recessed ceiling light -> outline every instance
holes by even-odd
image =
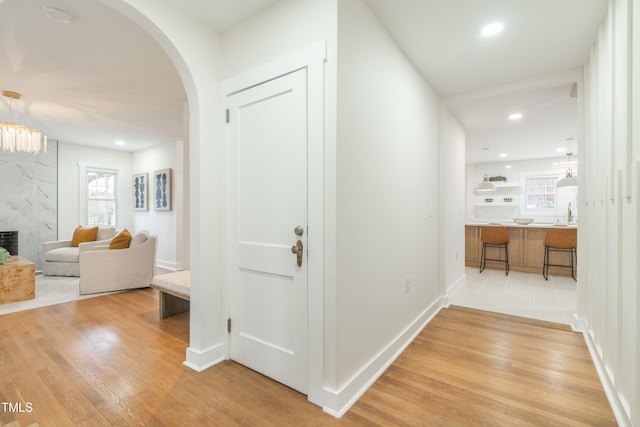
[[[564,147],[558,147],[557,149],[556,147],[556,152],[557,152],[561,153],[566,151],[566,148]]]
[[[119,141],[115,141],[116,146],[117,145],[121,145],[119,146],[125,145],[125,142],[121,140],[117,140]]]
[[[513,166],[509,165],[505,165],[506,170],[507,169],[509,169]]]
[[[71,15],[64,10],[59,8],[54,7],[45,5],[43,4],[42,9],[45,15],[49,18],[59,23],[67,24],[67,23],[71,22]]]
[[[514,114],[510,114],[508,117],[509,120],[520,120],[523,116],[523,114],[521,113],[512,113]]]
[[[499,154],[500,159],[501,158],[503,158],[507,157],[507,154],[506,153],[503,153]]]
[[[496,22],[488,25],[482,28],[481,33],[482,37],[490,37],[502,32],[503,28],[504,28],[504,24],[500,22]]]

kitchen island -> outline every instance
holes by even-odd
[[[465,226],[465,266],[479,268],[482,248],[480,237],[480,228],[484,226],[506,226],[509,234],[509,262],[510,270],[531,273],[542,273],[544,260],[544,241],[547,229],[559,227],[564,228],[576,228],[576,225],[531,224],[521,225],[514,223],[503,223],[499,224],[474,222],[468,222]],[[554,264],[570,265],[570,253],[551,252],[549,261]],[[549,273],[553,275],[571,276],[571,268],[549,267]],[[500,253],[497,248],[487,248],[487,258],[498,258]],[[486,261],[486,268],[504,270],[504,264]]]

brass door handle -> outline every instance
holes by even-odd
[[[291,249],[292,253],[297,255],[297,263],[298,267],[302,267],[303,249],[303,244],[301,240],[298,240],[296,244]]]

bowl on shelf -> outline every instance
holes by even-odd
[[[534,220],[534,218],[513,218],[513,221],[518,224],[523,225],[527,225],[533,222]]]

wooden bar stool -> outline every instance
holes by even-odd
[[[548,278],[549,266],[567,268],[571,268],[571,275],[574,280],[576,280],[574,269],[574,255],[577,260],[577,229],[573,228],[549,228],[546,233],[544,242],[545,248],[544,256],[543,275],[546,281]],[[569,252],[571,257],[570,265],[562,264],[551,264],[549,261],[549,254],[551,251],[564,252]]]
[[[508,245],[509,241],[508,229],[503,226],[483,226],[481,229],[481,234],[480,236],[482,244],[482,250],[480,264],[480,273],[485,270],[487,260],[490,261],[500,262],[505,264],[506,275],[508,275],[509,271]],[[501,249],[504,249],[504,259],[500,258],[486,258],[486,251],[487,247],[493,247]]]

